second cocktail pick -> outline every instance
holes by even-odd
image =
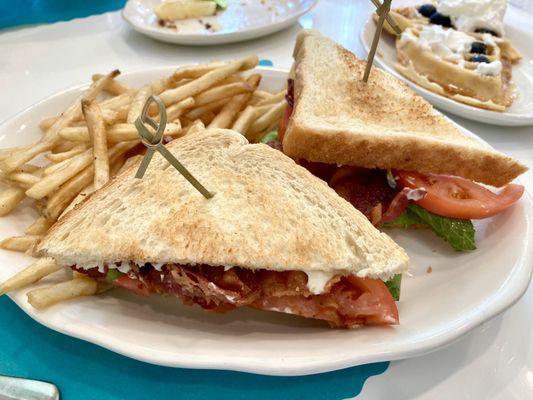
[[[162,101],[156,96],[150,96],[147,100],[140,115],[135,122],[136,128],[141,138],[143,145],[147,147],[146,153],[137,171],[135,177],[139,179],[143,177],[154,154],[157,151],[197,190],[207,199],[213,198],[214,194],[207,190],[172,154],[162,143],[167,120],[167,116],[165,107]],[[156,103],[159,114],[159,124],[148,115],[150,107],[152,103]],[[156,131],[153,135],[145,125],[149,126]]]
[[[388,17],[392,22],[391,26],[399,29],[396,24],[388,14],[390,10],[391,2],[393,0],[384,0],[382,4],[380,4],[379,0],[372,0],[373,4],[379,5],[376,10],[376,12],[379,16],[375,32],[370,50],[367,58],[367,62],[363,77],[363,81],[366,83],[368,80],[377,48],[383,28],[384,21]]]

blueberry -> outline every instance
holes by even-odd
[[[470,53],[481,54],[486,54],[487,52],[487,48],[484,42],[472,42],[471,46]]]
[[[477,63],[490,63],[490,61],[486,56],[477,54],[471,57],[471,61]]]
[[[436,8],[434,5],[430,4],[423,4],[418,8],[418,12],[423,16],[427,18],[429,18],[436,12]]]
[[[452,25],[450,18],[441,14],[437,12],[436,12],[432,14],[430,18],[430,22],[433,24],[440,25],[444,27],[451,27]]]
[[[496,37],[499,37],[499,34],[492,30],[485,28],[478,28],[474,30],[476,31],[474,32],[479,33],[487,33],[492,35]]]

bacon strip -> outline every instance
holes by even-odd
[[[388,222],[392,221],[400,216],[404,212],[411,201],[417,201],[422,199],[426,196],[427,192],[424,188],[413,189],[405,187],[395,196],[385,213],[383,213],[381,218],[381,222]]]

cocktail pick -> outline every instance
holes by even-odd
[[[211,199],[214,195],[205,188],[172,154],[162,143],[167,120],[166,108],[163,102],[156,96],[150,96],[147,100],[140,115],[135,122],[135,126],[141,138],[143,145],[147,147],[146,153],[137,171],[135,178],[142,179],[156,150],[160,153],[185,179],[207,199]],[[159,124],[147,114],[153,102],[157,105],[159,113]],[[146,128],[145,123],[155,130],[155,134],[153,134]]]
[[[400,28],[394,19],[390,14],[387,14],[385,18],[386,20],[397,35],[400,35],[402,32]],[[383,5],[382,4],[380,0],[371,0],[375,7],[378,8]]]
[[[372,43],[367,60],[367,62],[363,77],[363,81],[366,83],[368,80],[377,48],[383,28],[384,21],[390,10],[391,0],[384,0],[383,4],[382,4],[377,8],[376,12],[379,16],[374,37]]]

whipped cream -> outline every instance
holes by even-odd
[[[460,66],[464,68],[466,55],[470,54],[471,44],[479,40],[463,32],[452,29],[446,29],[439,25],[428,25],[423,28],[417,38],[410,30],[403,31],[400,42],[407,41],[412,41],[417,43],[423,50],[432,52],[435,55],[445,60],[456,62]],[[498,75],[502,69],[502,65],[500,61],[494,61],[490,63],[479,63],[474,71],[480,75],[492,76]],[[495,45],[491,35],[483,35],[483,42],[488,45]]]
[[[484,28],[496,32],[499,36],[503,37],[504,33],[503,19],[506,11],[506,0],[438,0],[436,8],[440,14],[450,17],[454,27],[458,30],[466,32],[473,32],[479,28]]]
[[[492,61],[494,62],[486,63],[479,63],[477,66],[475,71],[480,74],[483,75],[491,76],[495,76],[500,74],[502,69],[502,63],[499,61]]]
[[[439,25],[428,25],[423,28],[418,38],[408,30],[403,32],[400,41],[408,40],[418,42],[419,46],[424,50],[430,51],[437,56],[443,59],[460,62],[464,60],[465,54],[469,53],[472,44],[476,39],[462,32],[451,29],[445,29]]]

